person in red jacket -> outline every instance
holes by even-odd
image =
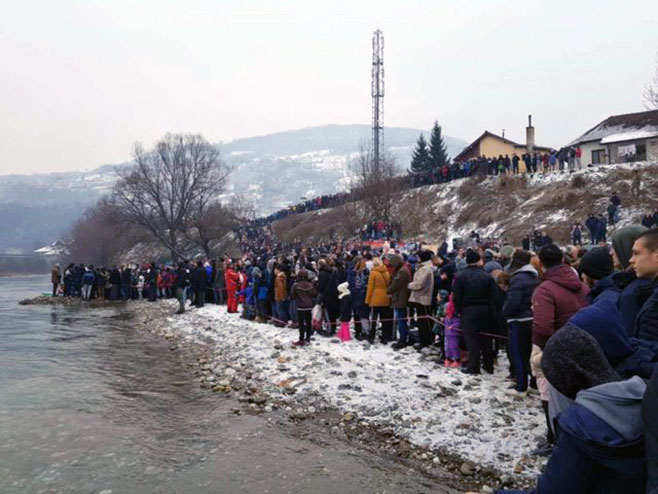
[[[228,260],[226,265],[227,265],[225,273],[225,280],[227,295],[227,311],[230,313],[237,313],[238,309],[238,300],[236,293],[240,284],[240,276],[235,270],[232,261]]]
[[[573,314],[587,305],[587,296],[589,289],[585,283],[581,281],[576,271],[570,266],[563,263],[564,254],[556,244],[549,244],[542,247],[539,251],[539,260],[544,271],[541,284],[534,290],[532,297],[532,309],[533,313],[531,369],[533,374],[536,378],[542,405],[547,419],[548,431],[546,440],[547,445],[541,449],[547,454],[554,440],[548,409],[549,401],[549,385],[541,370],[541,358],[544,347],[552,335],[566,324]]]

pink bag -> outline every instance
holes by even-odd
[[[350,327],[350,326],[349,322],[341,322],[340,328],[337,335],[339,339],[343,342],[345,342],[351,340]]]

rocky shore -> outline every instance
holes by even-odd
[[[43,295],[19,301],[19,305],[44,305],[59,306],[82,307],[100,308],[101,307],[114,307],[126,305],[128,302],[121,300],[116,301],[104,300],[99,300],[95,299],[87,301],[77,297],[53,297],[49,295]]]
[[[525,487],[532,485],[545,460],[529,455],[545,431],[538,397],[512,398],[504,395],[506,363],[501,361],[494,376],[464,376],[458,370],[439,367],[437,352],[430,350],[419,354],[410,348],[396,353],[387,347],[354,341],[343,343],[336,339],[316,337],[310,346],[299,348],[290,346],[297,336],[297,330],[246,321],[220,307],[209,305],[201,309],[192,309],[183,315],[172,315],[177,307],[173,301],[163,301],[157,304],[133,303],[129,306],[135,314],[134,323],[170,341],[172,350],[190,342],[204,349],[195,360],[187,363],[198,378],[200,386],[237,403],[233,413],[285,413],[289,422],[311,421],[325,425],[327,432],[402,462],[459,490],[470,489],[486,492],[505,486]]]

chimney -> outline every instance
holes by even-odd
[[[526,128],[526,152],[530,154],[533,152],[535,143],[535,130],[532,124],[532,115],[528,115],[528,125]]]

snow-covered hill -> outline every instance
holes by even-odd
[[[259,213],[265,214],[295,202],[301,198],[333,193],[348,187],[350,171],[349,163],[361,144],[369,142],[370,128],[366,125],[328,125],[241,139],[219,145],[222,159],[233,168],[228,194],[246,196],[254,201]],[[54,242],[67,231],[71,224],[91,204],[104,194],[109,193],[117,178],[116,168],[125,164],[105,165],[91,171],[25,175],[12,175],[0,176],[0,246],[0,252],[26,252]],[[406,128],[387,128],[385,136],[386,147],[403,169],[408,167],[412,147],[421,130]],[[445,136],[449,153],[454,156],[464,147],[465,141]]]

